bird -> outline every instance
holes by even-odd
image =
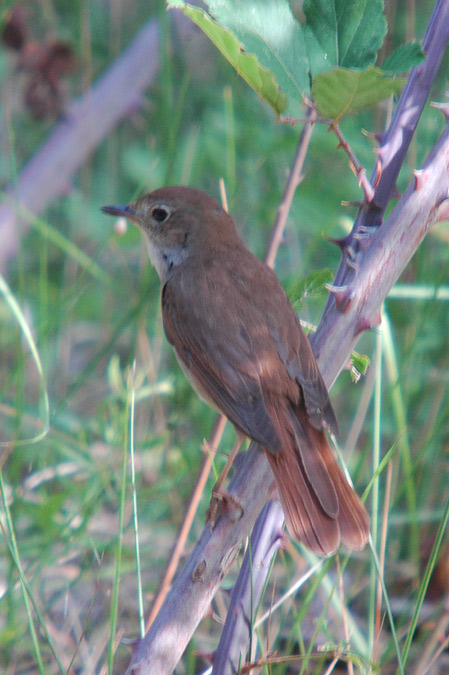
[[[137,225],[143,233],[150,260],[161,280],[161,303],[164,331],[188,380],[202,399],[225,416],[234,426],[239,441],[245,437],[256,442],[266,454],[272,471],[290,535],[319,556],[332,555],[342,543],[352,550],[362,550],[369,537],[370,522],[366,509],[343,473],[330,447],[326,431],[337,435],[337,420],[309,341],[302,328],[298,317],[274,271],[250,252],[231,217],[215,199],[203,191],[183,186],[161,187],[128,204],[101,207],[104,213],[124,217]]]

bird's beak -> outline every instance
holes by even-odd
[[[126,218],[132,221],[137,222],[137,214],[136,210],[129,205],[112,205],[110,206],[105,206],[101,207],[101,211],[107,214]]]

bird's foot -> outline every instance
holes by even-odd
[[[215,487],[212,492],[211,500],[206,515],[206,522],[209,523],[210,530],[212,531],[215,527],[220,515],[227,513],[230,517],[232,522],[235,522],[241,518],[244,512],[242,504],[239,498],[221,487]]]

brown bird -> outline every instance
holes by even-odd
[[[363,505],[345,478],[329,446],[324,429],[337,433],[336,418],[309,342],[302,329],[297,316],[274,272],[250,252],[239,235],[232,219],[214,199],[201,191],[184,187],[165,187],[157,190],[126,206],[105,206],[102,210],[106,213],[125,217],[138,225],[144,233],[150,258],[160,277],[162,286],[161,300],[164,329],[185,374],[201,398],[224,414],[233,424],[239,437],[247,437],[258,443],[265,451],[274,475],[290,534],[318,554],[327,555],[335,551],[341,541],[351,549],[362,549],[369,537],[369,518]]]

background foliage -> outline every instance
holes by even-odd
[[[40,443],[7,445],[36,435],[43,412],[39,378],[16,314],[4,298],[0,303],[0,439],[3,443],[0,578],[0,668],[4,673],[66,672],[73,657],[75,672],[99,672],[111,656],[115,634],[136,637],[138,622],[130,486],[124,479],[124,460],[130,433],[129,404],[132,390],[136,399],[134,423],[143,581],[146,607],[151,600],[180,525],[202,460],[201,443],[209,435],[215,415],[192,393],[164,339],[158,305],[159,285],[134,228],[119,237],[98,209],[103,204],[128,201],[143,191],[167,184],[190,184],[218,196],[218,178],[224,178],[230,209],[251,249],[262,258],[296,144],[298,128],[277,122],[272,109],[253,92],[199,31],[181,42],[163,3],[86,1],[25,3],[28,30],[40,43],[57,37],[71,45],[77,64],[65,80],[66,98],[78,96],[113,61],[146,19],[157,18],[162,28],[161,69],[145,99],[92,155],[67,190],[20,239],[20,252],[9,264],[4,276],[37,344],[50,401],[51,429]],[[401,279],[412,286],[407,296],[386,301],[386,323],[393,336],[383,368],[376,354],[377,333],[366,334],[357,348],[374,359],[366,379],[355,385],[345,371],[331,392],[352,474],[359,493],[370,481],[373,428],[380,421],[382,453],[405,439],[412,459],[409,469],[394,455],[384,578],[400,637],[406,633],[424,568],[448,495],[448,372],[447,301],[415,298],[412,291],[447,284],[448,232],[443,225],[430,234]],[[336,269],[340,253],[321,236],[341,236],[349,229],[354,211],[340,203],[361,199],[357,182],[325,126],[316,128],[304,178],[290,213],[288,229],[275,266],[278,276],[301,306],[301,317],[317,324],[327,296],[323,289],[299,298],[297,283],[317,269]],[[27,73],[17,71],[17,56],[4,46],[0,49],[1,117],[0,179],[3,186],[14,181],[25,163],[44,142],[58,115],[35,120],[24,102]],[[318,619],[329,590],[313,581],[260,634],[260,649],[278,650],[278,655],[297,654],[326,641],[337,648],[345,642],[339,612],[330,607],[325,621]],[[420,661],[441,633],[442,622],[447,621],[447,541],[412,646],[410,672],[420,672]],[[359,628],[350,638],[359,650],[375,629],[370,602],[369,551],[352,557],[345,574],[346,596]],[[388,32],[381,59],[414,36],[421,37],[434,3],[419,2],[419,11],[392,2],[386,5]],[[369,170],[375,161],[375,143],[360,130],[382,131],[388,112],[388,102],[343,121],[342,128],[361,161]],[[206,663],[199,654],[214,650],[227,599],[220,593],[178,672],[201,673]],[[402,190],[444,126],[441,114],[427,106],[398,188]],[[265,609],[308,565],[292,547],[278,557],[264,601]],[[391,632],[381,612],[382,626],[375,658],[385,673],[396,668]],[[10,523],[35,608],[27,608],[12,550]],[[213,476],[191,532],[190,547],[201,531]],[[373,418],[372,375],[379,379],[382,404],[381,418]],[[417,504],[418,523],[410,523],[405,487],[410,485]],[[114,660],[118,673],[129,660],[127,646],[120,643]],[[433,98],[439,99],[446,85],[447,58]],[[321,660],[309,660],[305,672],[325,672]],[[124,504],[121,559],[118,554],[119,513]],[[1,9],[3,23],[16,3],[10,2]],[[99,275],[82,259],[82,252],[98,265]],[[227,430],[223,448],[231,448],[234,432]],[[279,663],[270,672],[298,672]],[[63,235],[56,244],[44,225]],[[37,607],[48,635],[36,626]],[[47,638],[54,642],[59,665]],[[381,477],[381,504],[386,485]],[[409,535],[416,525],[417,540]]]

